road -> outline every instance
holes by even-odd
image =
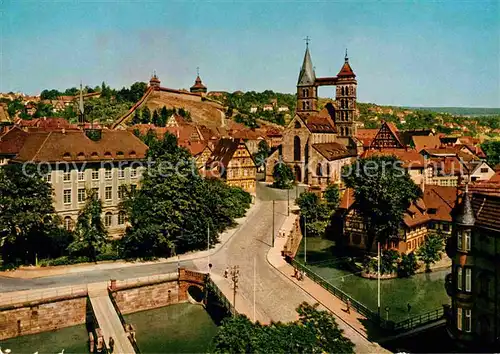
[[[90,271],[60,275],[30,279],[23,279],[4,277],[0,277],[0,291],[5,292],[67,286],[107,281],[110,279],[122,280],[130,278],[141,277],[155,274],[168,273],[176,271],[178,263],[175,261],[171,263],[165,263],[137,265],[111,269],[98,269]],[[270,189],[261,183],[257,184],[257,199],[264,201],[268,201],[274,199],[287,200],[288,192],[293,199],[296,193],[294,189],[289,192]],[[246,239],[251,238],[253,233],[251,229],[241,228],[234,234],[233,238],[241,238]],[[180,261],[180,265],[189,269],[195,267],[192,260]],[[271,230],[270,226],[271,218],[267,218],[267,228]],[[263,207],[270,212],[265,203],[259,207]],[[256,214],[263,215],[262,212],[257,211]],[[233,252],[232,248],[225,251]],[[303,186],[298,188],[303,191]],[[201,269],[206,272],[206,267]],[[249,222],[254,223],[252,218]],[[269,240],[271,235],[269,230]],[[219,254],[217,259],[221,259]]]

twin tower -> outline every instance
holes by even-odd
[[[356,109],[357,85],[356,76],[348,62],[347,51],[345,57],[345,62],[336,77],[327,77],[317,78],[312,63],[308,46],[307,44],[305,54],[297,85],[297,104],[296,111],[303,119],[307,119],[307,116],[318,112],[317,106],[318,96],[317,91],[319,86],[336,86],[336,100],[334,116],[333,118],[337,131],[339,137],[354,137],[356,133],[356,127],[355,123]]]

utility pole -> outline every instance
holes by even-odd
[[[307,260],[307,227],[306,218],[304,215],[304,264],[306,264]]]
[[[273,198],[272,211],[272,247],[274,247],[275,239],[275,201]]]
[[[291,215],[290,214],[290,191],[291,190],[287,189],[287,216]]]
[[[210,274],[211,269],[210,262],[210,233],[209,224],[207,227],[207,263],[208,273]]]
[[[235,306],[237,287],[238,289],[239,273],[239,266],[233,266],[230,271],[231,279],[233,283],[233,315],[237,314],[236,313],[236,304]]]
[[[380,242],[378,242],[378,282],[377,286],[378,290],[378,298],[377,302],[378,306],[378,314],[380,320],[380,310],[381,304],[380,285],[380,271],[381,257],[380,246]]]

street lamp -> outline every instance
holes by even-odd
[[[306,264],[307,260],[307,225],[306,216],[304,216],[304,264]]]
[[[231,279],[231,280],[233,284],[233,314],[236,314],[236,307],[235,303],[236,299],[236,292],[238,287],[239,275],[239,266],[233,266],[230,271]]]
[[[275,239],[275,201],[273,198],[272,209],[272,247],[274,247]]]

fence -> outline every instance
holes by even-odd
[[[386,320],[380,317],[379,314],[371,310],[366,306],[361,303],[330,283],[303,264],[294,259],[292,261],[292,265],[305,273],[308,277],[344,302],[350,301],[351,307],[368,319],[379,325],[383,329],[393,331],[398,331],[403,332],[440,319],[444,317],[444,310],[442,307],[410,318],[399,322],[395,322],[390,320]]]
[[[79,286],[72,286],[56,288],[52,288],[44,289],[2,293],[0,295],[0,306],[5,306],[28,302],[37,301],[55,298],[72,296],[86,296],[88,293],[88,289],[86,284]]]

